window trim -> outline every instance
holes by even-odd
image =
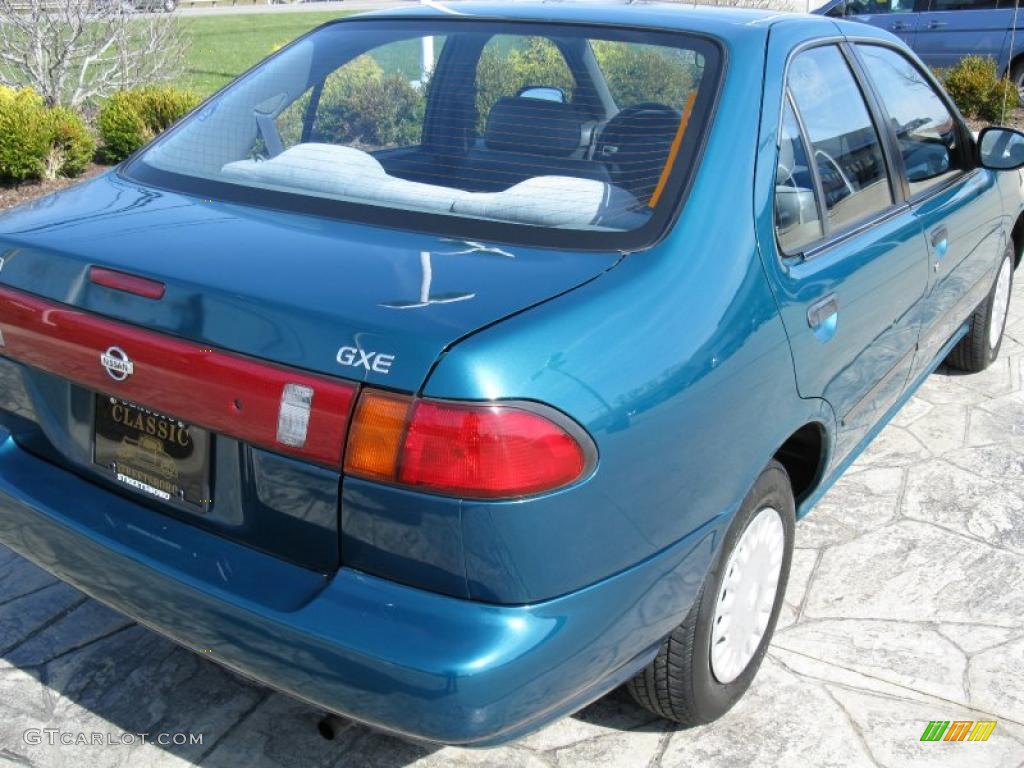
[[[399,16],[358,15],[329,21],[300,36],[272,56],[262,60],[203,101],[188,116],[117,166],[113,172],[124,181],[187,196],[217,199],[234,204],[326,218],[358,225],[463,239],[467,238],[516,246],[580,252],[617,252],[625,254],[649,250],[663,242],[674,229],[705,159],[705,150],[716,123],[721,94],[731,65],[728,47],[721,38],[703,31],[665,28],[659,25],[568,20],[512,19],[489,15],[443,16],[412,13]],[[669,178],[669,199],[657,207],[647,224],[624,232],[546,227],[440,214],[404,211],[397,217],[395,208],[250,187],[153,169],[139,161],[156,142],[167,140],[228,90],[252,76],[270,60],[325,29],[341,25],[389,24],[409,26],[441,24],[492,25],[508,34],[509,28],[592,30],[596,33],[648,35],[658,39],[684,41],[699,45],[711,68],[705,86],[698,90],[694,113],[702,119],[690,123],[701,128],[699,133],[688,131],[682,144],[686,149],[673,165]]]
[[[838,229],[833,229],[827,213],[823,191],[816,162],[811,162],[823,235],[817,240],[811,241],[795,251],[785,251],[778,240],[774,204],[772,208],[772,226],[778,252],[784,261],[807,261],[830,249],[835,245],[857,236],[869,228],[888,219],[907,207],[901,184],[896,183],[897,168],[893,167],[888,148],[890,130],[887,125],[883,132],[879,127],[879,113],[874,110],[873,92],[868,93],[859,75],[859,63],[850,59],[850,53],[843,48],[849,39],[845,36],[831,36],[804,41],[788,53],[783,72],[783,102],[790,97],[806,150],[811,150],[813,146],[807,133],[803,117],[790,91],[788,80],[792,63],[799,54],[816,48],[830,46],[837,48],[862,95],[870,120],[878,138],[886,170],[892,203],[871,216],[854,222]],[[776,128],[776,168],[780,149],[781,127],[785,109],[783,103]],[[808,157],[814,157],[809,151]]]
[[[904,191],[904,200],[911,205],[915,206],[961,182],[970,174],[976,170],[973,134],[968,129],[958,108],[938,81],[930,72],[899,46],[884,40],[872,38],[854,37],[849,39],[849,45],[858,67],[871,91],[877,104],[878,113],[893,146],[898,150],[898,137],[892,129],[889,115],[864,62],[860,54],[859,46],[869,45],[888,49],[900,56],[912,66],[931,88],[953,118],[962,150],[962,160],[965,167],[961,167],[958,173],[941,183],[912,195],[901,151],[895,152]]]

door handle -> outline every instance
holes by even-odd
[[[836,294],[831,294],[812,304],[807,311],[807,321],[811,329],[816,330],[820,328],[827,320],[838,313],[839,309],[839,301]]]
[[[898,32],[906,31],[911,28],[908,24],[901,22],[894,22],[891,27],[891,31]]]
[[[947,26],[947,22],[943,21],[933,20],[928,23],[928,29],[938,29]]]

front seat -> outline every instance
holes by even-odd
[[[574,105],[532,98],[510,97],[497,101],[488,115],[484,136],[469,153],[465,167],[468,172],[459,182],[460,187],[474,191],[497,192],[536,176],[566,176],[608,182],[610,177],[603,165],[586,158],[589,142],[585,134],[585,121]]]

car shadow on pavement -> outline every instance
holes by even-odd
[[[35,766],[64,765],[157,766],[187,763],[212,768],[354,765],[398,768],[421,760],[444,765],[461,750],[405,740],[344,719],[332,720],[333,740],[321,735],[322,710],[250,681],[191,650],[185,649],[59,582],[6,549],[0,548],[0,698],[7,702],[0,732],[0,758]],[[606,733],[633,731],[671,732],[676,727],[638,707],[622,688],[516,744],[539,752]]]

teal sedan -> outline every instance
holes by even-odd
[[[929,70],[891,34],[831,18],[663,5],[553,4],[414,7],[331,22],[272,55],[113,171],[0,217],[0,542],[99,600],[213,660],[322,708],[403,735],[442,743],[491,745],[521,736],[623,685],[650,711],[686,726],[710,722],[730,709],[753,681],[774,631],[789,576],[797,524],[938,365],[980,372],[998,357],[1024,226],[1016,169],[1024,165],[1024,134],[990,127],[976,139]]]

